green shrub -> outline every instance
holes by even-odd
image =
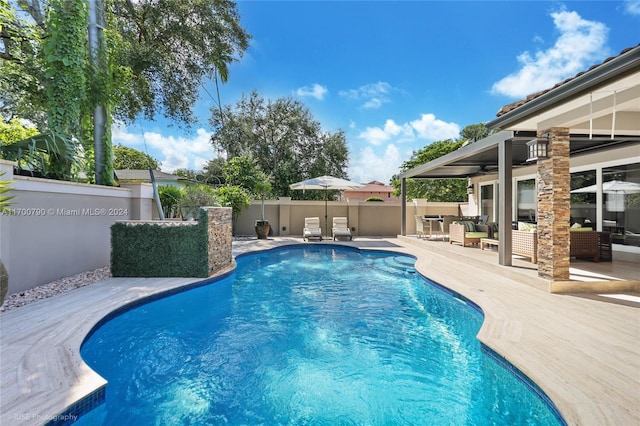
[[[207,216],[205,210],[199,210],[198,223],[190,226],[171,226],[163,227],[158,225],[148,224],[128,226],[124,223],[115,223],[111,228],[111,269],[113,277],[208,277],[208,225]]]
[[[378,197],[370,197],[366,199],[365,202],[383,202],[384,200],[382,198]]]
[[[248,193],[242,188],[238,186],[233,186],[227,185],[217,189],[215,193],[222,206],[228,207],[232,207],[232,220],[234,229],[241,211],[250,206],[251,201]]]
[[[197,218],[200,207],[211,206],[221,206],[221,204],[216,196],[215,190],[205,185],[193,185],[184,189],[184,192],[178,203],[178,207],[180,212],[180,216],[184,219]]]
[[[179,208],[178,207],[180,202],[184,195],[184,190],[178,187],[166,185],[158,186],[158,192],[160,199],[165,218],[176,218],[180,216]]]

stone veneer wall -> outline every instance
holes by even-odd
[[[538,276],[555,281],[569,279],[570,253],[570,189],[569,128],[553,128],[547,131],[539,132],[538,136],[545,133],[549,133],[548,158],[538,160],[537,188],[538,201]]]
[[[228,207],[208,207],[203,209],[207,212],[208,224],[208,260],[209,276],[224,268],[229,267],[232,263],[232,208]]]

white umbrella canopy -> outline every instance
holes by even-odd
[[[322,190],[335,190],[356,189],[362,187],[362,184],[331,176],[322,176],[295,183],[290,185],[290,189],[295,190],[315,189]]]
[[[603,193],[618,194],[623,194],[640,193],[640,183],[631,182],[615,180],[610,181],[602,183],[602,189]],[[571,191],[571,193],[593,193],[597,192],[598,184],[576,189]]]
[[[331,176],[322,176],[295,183],[289,185],[291,190],[322,190],[326,191],[333,190],[357,189],[363,186],[362,184],[339,178]],[[327,198],[327,194],[325,191],[325,235],[328,235],[328,227]]]

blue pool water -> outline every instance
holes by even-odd
[[[438,287],[415,272],[413,258],[388,252],[363,252],[345,247],[304,245],[239,257],[236,271],[224,279],[139,306],[118,315],[97,328],[84,343],[81,352],[85,361],[108,381],[105,403],[80,419],[80,423],[114,425],[197,425],[218,424],[241,425],[417,425],[553,425],[562,424],[548,405],[525,383],[488,356],[475,337],[484,319],[478,309]]]

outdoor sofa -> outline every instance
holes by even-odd
[[[589,258],[598,263],[600,259],[600,237],[598,232],[592,230],[592,228],[570,228],[570,257],[579,258]],[[532,263],[537,263],[538,233],[534,226],[526,230],[516,230],[512,231],[512,253],[531,258]]]
[[[454,221],[449,227],[449,241],[451,245],[454,241],[460,243],[464,246],[478,244],[480,243],[480,239],[485,238],[489,238],[489,233],[482,229],[479,229],[477,224],[470,220]]]

